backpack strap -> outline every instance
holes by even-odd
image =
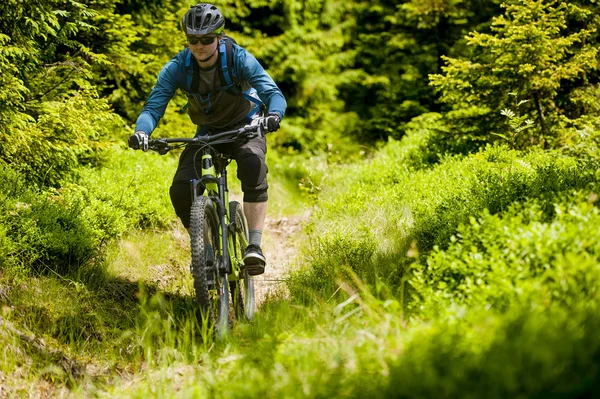
[[[192,62],[193,58],[192,52],[188,48],[187,54],[185,60],[185,70],[187,71],[186,82],[186,88],[187,92],[191,92],[195,86],[193,86],[193,82],[195,78],[195,75],[197,64],[196,62]]]
[[[219,47],[220,63],[221,67],[219,72],[220,76],[227,87],[238,84],[237,77],[234,72],[233,63],[233,39],[225,36],[224,38],[220,40]]]
[[[192,53],[189,48],[185,60],[185,70],[187,71],[186,82],[186,89],[185,91],[188,96],[188,100],[182,109],[184,112],[188,109],[190,104],[189,100],[189,96],[192,91],[192,89],[197,82],[194,82],[197,80],[196,73],[197,63],[192,61],[192,57],[193,57]]]
[[[252,103],[256,104],[248,115],[250,118],[260,110],[264,110],[266,108],[263,102],[258,98],[252,96],[242,90],[234,70],[233,55],[233,43],[235,42],[232,38],[225,36],[219,43],[220,67],[219,72],[221,80],[225,83],[225,86],[219,88],[218,90],[228,91],[232,94],[243,97]]]

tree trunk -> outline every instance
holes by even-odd
[[[549,136],[549,133],[544,114],[539,92],[535,90],[534,95],[534,99],[539,121],[540,121],[540,125],[542,132],[542,137],[544,149],[547,147],[547,142],[546,137]]]

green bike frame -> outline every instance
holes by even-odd
[[[219,270],[220,273],[227,273],[229,281],[238,281],[240,277],[240,268],[243,264],[241,251],[236,251],[233,228],[229,211],[229,193],[227,183],[227,166],[231,160],[224,157],[220,156],[215,164],[213,157],[209,150],[205,149],[202,156],[202,170],[200,179],[191,180],[193,201],[201,194],[210,198],[216,206],[220,222],[221,230],[219,231],[222,251],[220,255]],[[248,243],[244,236],[239,236],[242,240],[239,247],[246,248]]]

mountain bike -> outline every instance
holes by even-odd
[[[240,203],[236,201],[229,201],[227,178],[227,167],[232,160],[230,155],[219,152],[213,146],[263,136],[263,127],[259,125],[249,125],[239,129],[196,138],[162,138],[149,140],[148,148],[163,155],[173,149],[188,146],[197,147],[196,156],[201,156],[201,171],[196,179],[191,180],[192,200],[190,227],[191,249],[191,273],[193,277],[196,300],[202,313],[203,320],[209,320],[215,328],[217,337],[225,336],[230,326],[232,312],[237,320],[252,319],[254,315],[255,300],[254,295],[254,280],[247,272],[243,262],[244,251],[248,244],[248,225]]]

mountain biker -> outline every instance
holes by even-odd
[[[281,91],[256,59],[243,48],[235,44],[230,44],[233,61],[233,73],[238,82],[237,90],[227,89],[224,80],[223,42],[229,39],[224,36],[225,20],[220,10],[212,4],[201,3],[190,7],[182,19],[182,28],[188,40],[188,46],[174,57],[163,67],[144,107],[137,120],[135,132],[128,140],[129,147],[147,151],[149,137],[164,113],[168,103],[178,88],[187,94],[189,101],[188,115],[197,127],[196,136],[208,135],[238,128],[259,117],[266,131],[274,131],[278,129],[286,108],[286,101]],[[238,165],[237,177],[241,181],[245,213],[249,228],[249,244],[244,254],[244,262],[250,275],[263,274],[266,262],[260,246],[268,199],[267,190],[266,139],[261,137],[252,139],[245,143],[234,143],[226,145],[226,152],[230,151]],[[176,213],[188,231],[190,226],[191,190],[189,181],[196,178],[195,150],[188,146],[182,153],[170,190],[170,197]],[[257,107],[256,102],[266,104],[266,113],[252,115]],[[253,93],[251,99],[247,93]]]

